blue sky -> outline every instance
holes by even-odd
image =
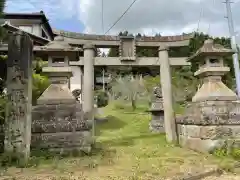
[[[124,16],[111,30],[108,34],[117,34],[121,31],[127,30],[131,33],[141,33],[147,35],[154,35],[159,32],[162,35],[173,35],[192,32],[198,30],[214,36],[229,36],[229,34],[226,16],[226,8],[223,2],[219,0],[138,0],[134,5]],[[53,28],[77,32],[100,34],[104,34],[129,6],[133,0],[62,0],[7,0],[5,12],[38,12],[43,10],[50,21],[50,23]],[[235,27],[235,31],[238,33],[237,40],[240,42],[240,14],[240,0],[232,0],[232,9]],[[102,23],[102,2],[104,2],[104,7],[103,11],[104,23]]]
[[[20,12],[18,13],[25,12],[38,12],[42,10],[43,10],[49,20],[50,23],[52,27],[53,28],[76,32],[83,32],[84,30],[84,26],[79,17],[78,12],[79,1],[77,0],[7,0],[6,5],[5,12]],[[54,7],[51,6],[54,5]]]

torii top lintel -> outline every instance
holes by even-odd
[[[97,48],[106,47],[120,46],[121,42],[120,42],[123,37],[122,36],[104,35],[88,34],[72,32],[60,30],[53,30],[54,34],[57,36],[62,36],[64,37],[64,41],[66,41],[70,44],[75,44],[82,45],[90,43],[94,44]],[[162,45],[166,45],[170,47],[175,47],[188,46],[189,44],[190,39],[193,38],[194,34],[190,33],[191,34],[187,34],[172,36],[148,36],[134,37],[135,44],[136,46],[151,47],[158,47]]]

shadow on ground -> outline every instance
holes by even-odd
[[[142,134],[144,135],[134,136],[129,136],[124,138],[114,139],[103,141],[101,141],[102,145],[105,146],[113,147],[122,146],[131,146],[135,144],[135,140],[140,140],[149,139],[162,136],[161,134]]]
[[[101,131],[108,130],[113,130],[123,128],[126,124],[125,122],[118,118],[114,116],[108,115],[110,116],[105,117],[106,121],[101,123],[97,125],[96,130],[96,136],[99,136],[101,133]]]

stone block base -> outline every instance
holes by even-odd
[[[224,125],[218,126],[214,125],[210,126],[186,125],[178,124],[178,128],[179,140],[180,145],[184,147],[190,148],[190,149],[202,152],[210,152],[210,153],[219,148],[221,148],[226,145],[233,146],[236,148],[240,148],[240,125]]]
[[[88,120],[84,118],[84,114],[81,107],[79,103],[74,103],[54,104],[42,105],[38,105],[33,108],[32,115],[32,131],[31,148],[38,149],[45,149],[49,151],[61,152],[70,151],[83,151],[89,153],[91,149],[93,143],[92,132],[91,133],[92,128]]]
[[[38,133],[34,133],[32,134],[31,145],[32,148],[41,149],[45,149],[51,151],[60,151],[58,152],[74,150],[79,151],[83,151],[87,153],[91,152],[91,148],[93,143],[92,135],[90,131],[82,131],[80,132],[69,132],[49,133],[42,133],[44,134]]]
[[[162,116],[153,116],[152,114],[152,119],[149,124],[149,128],[151,132],[158,133],[163,133],[165,132],[164,121],[164,117]]]

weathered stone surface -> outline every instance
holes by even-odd
[[[33,108],[32,114],[33,118],[32,125],[32,137],[31,148],[40,148],[56,151],[71,150],[85,151],[90,152],[92,143],[91,137],[92,139],[91,132],[91,125],[84,119],[83,112],[79,103],[75,101],[75,103],[69,104],[61,104],[43,105],[39,105]]]
[[[92,40],[96,40],[113,41],[120,40],[120,36],[101,35],[87,34],[71,32],[66,31],[62,31],[54,30],[54,32],[56,35],[60,35],[66,37],[77,39]],[[186,34],[186,35],[168,36],[145,36],[137,37],[136,39],[139,41],[145,41],[149,42],[154,41],[158,42],[158,41],[162,42],[175,41],[179,41],[188,40],[192,38],[193,36],[193,34]]]
[[[195,138],[199,138],[200,130],[200,128],[198,126],[194,125],[179,125],[177,126],[178,132],[179,133],[177,134],[182,135]]]
[[[33,121],[32,126],[32,132],[35,133],[50,133],[65,132],[69,132],[86,130],[90,130],[90,127],[85,122],[74,119],[68,118],[64,119],[59,119],[55,121],[48,121],[44,120],[38,121]]]
[[[32,66],[31,68],[33,58],[32,54],[33,46],[32,41],[29,36],[24,33],[20,31],[9,36],[8,48],[7,75],[7,97],[5,121],[4,130],[4,151],[7,153],[17,153],[17,159],[22,165],[27,163],[30,153],[31,124],[31,118],[32,84]]]
[[[163,132],[165,132],[164,121],[164,117],[162,116],[163,117],[159,116],[157,116],[153,118],[152,119],[149,124],[149,128],[151,132],[165,133]]]
[[[182,125],[178,124],[178,132],[181,136],[182,135],[194,138],[209,139],[216,139],[220,138],[229,137],[240,138],[240,125],[236,126],[224,125],[219,126],[215,125],[209,126],[189,125]]]
[[[150,111],[157,111],[165,109],[163,107],[163,102],[161,101],[154,101],[156,102],[152,102]]]
[[[53,105],[60,104],[71,104],[75,102],[76,101],[74,97],[71,92],[65,84],[51,84],[43,93],[39,98],[37,101],[37,104],[43,104],[41,105],[49,104],[47,105],[55,104]]]
[[[177,123],[180,124],[204,125],[239,125],[240,123],[240,102],[224,101],[204,101],[206,102],[192,103],[187,109],[185,115],[180,118],[177,118]]]
[[[32,146],[37,146],[43,148],[55,148],[74,147],[79,147],[87,145],[91,145],[92,141],[91,136],[91,132],[89,131],[82,131],[80,132],[69,132],[49,133],[33,133],[32,136]]]
[[[180,135],[179,137],[179,141],[180,145],[196,151],[203,152],[211,152],[218,148],[222,147],[224,144],[225,140],[221,139],[214,140],[208,139],[204,140],[199,138],[193,138]]]
[[[129,61],[133,60],[133,62],[136,58],[136,46],[134,37],[132,37],[120,36],[120,41],[119,52],[120,60],[124,60]]]

